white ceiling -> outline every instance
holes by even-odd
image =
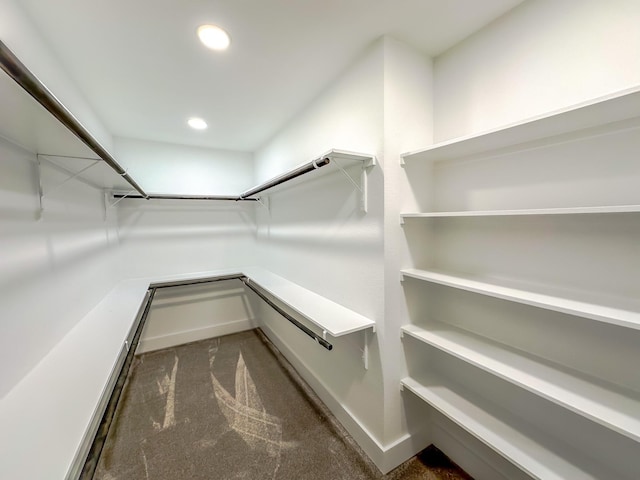
[[[252,152],[267,140],[312,99],[368,46],[382,35],[387,34],[417,47],[435,57],[523,1],[520,0],[74,0],[21,0],[27,12],[58,55],[59,59],[112,133],[118,136]],[[204,23],[214,23],[226,29],[233,39],[230,50],[220,53],[204,49],[195,36],[196,27]],[[210,126],[205,132],[192,131],[186,124],[186,118],[196,115],[205,118]]]

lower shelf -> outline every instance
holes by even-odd
[[[592,479],[608,479],[621,478],[617,472],[613,472],[580,453],[575,452],[571,447],[544,433],[512,414],[465,389],[433,374],[421,376],[421,381],[408,377],[401,381],[402,385],[465,430],[534,478],[543,480]]]
[[[403,326],[402,331],[416,339],[512,383],[636,441],[640,442],[640,398],[637,394],[603,382],[567,368],[541,359],[463,330],[442,323],[434,322],[425,328],[412,325]]]

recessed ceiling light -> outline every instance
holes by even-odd
[[[230,44],[230,38],[227,32],[215,25],[201,25],[197,30],[197,34],[203,44],[207,47],[214,50],[226,50]]]
[[[203,119],[195,117],[191,117],[187,122],[190,127],[197,130],[203,130],[207,128],[207,124]]]

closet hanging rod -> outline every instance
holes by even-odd
[[[12,51],[0,39],[0,67],[31,96],[96,154],[146,199],[148,195],[126,171],[100,144],[73,115],[22,62],[18,59]]]
[[[244,192],[239,195],[238,200],[245,200],[246,198],[283,183],[320,168],[329,164],[331,160],[327,157],[326,157],[309,162],[286,173],[267,181]]]
[[[162,288],[166,288],[197,285],[208,283],[212,283],[216,282],[234,280],[242,280],[245,276],[239,273],[237,274],[223,275],[212,277],[207,277],[198,279],[188,280],[180,280],[165,282],[160,282],[151,284],[150,287],[157,289]]]
[[[196,285],[231,280],[240,280],[270,306],[290,322],[316,341],[322,346],[328,350],[332,350],[333,345],[304,325],[282,309],[273,302],[257,288],[260,284],[253,284],[251,279],[245,275],[239,274],[230,274],[213,277],[208,277],[199,279],[170,281],[151,284],[149,288],[155,289],[172,287]]]
[[[151,199],[178,200],[219,200],[236,201],[240,200],[247,201],[257,201],[257,198],[240,198],[237,196],[209,195],[181,195],[159,194],[149,194],[145,197],[140,195],[128,195],[124,193],[114,193],[112,198],[118,199],[122,198],[135,199],[146,199],[153,200]]]
[[[294,325],[322,346],[328,350],[332,350],[333,345],[294,318],[274,303],[257,288],[252,284],[250,279],[246,276],[241,278],[242,282],[277,312]]]

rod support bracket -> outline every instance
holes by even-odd
[[[366,329],[364,332],[364,342],[362,354],[364,369],[367,370],[369,369],[369,352],[368,345],[369,339],[368,332]]]

